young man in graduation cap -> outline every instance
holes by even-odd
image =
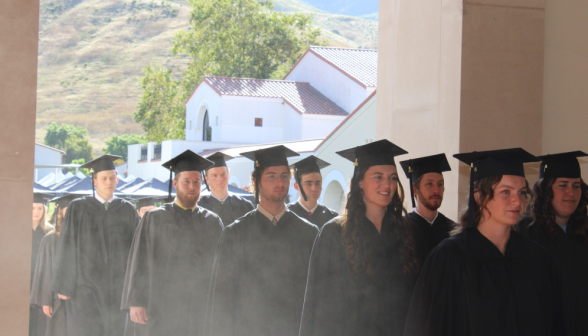
[[[288,191],[291,178],[287,158],[299,155],[283,145],[240,154],[254,161],[255,167],[251,177],[259,204],[256,210],[250,212],[225,228],[218,245],[215,267],[215,281],[211,287],[211,300],[207,329],[215,336],[251,335],[260,336],[293,336],[298,335],[310,255],[313,243],[318,231],[317,227],[288,210],[284,202]]]
[[[291,171],[294,175],[296,181],[294,185],[295,189],[301,194],[296,202],[288,204],[288,209],[296,214],[300,217],[305,219],[316,225],[320,228],[328,221],[338,216],[336,212],[323,205],[318,204],[322,189],[322,178],[320,170],[330,165],[330,164],[312,155],[290,166]]]
[[[213,266],[216,243],[222,232],[223,228],[220,217],[208,210],[196,205],[200,195],[202,179],[201,172],[210,167],[213,163],[187,149],[186,151],[162,165],[170,171],[170,195],[172,181],[177,193],[174,201],[146,213],[136,231],[128,263],[122,299],[121,309],[129,312],[131,320],[135,323],[126,327],[135,329],[135,334],[184,336],[193,335],[202,335],[206,313],[207,298]],[[171,175],[172,171],[176,175],[172,180]]]
[[[424,263],[427,255],[434,248],[444,239],[449,237],[450,231],[455,227],[456,223],[446,217],[441,213],[438,210],[442,203],[445,188],[444,183],[443,172],[452,170],[444,153],[435,155],[407,160],[400,163],[407,177],[411,183],[411,199],[414,210],[408,215],[413,226],[414,236],[417,252],[422,266]],[[417,201],[417,205],[415,207],[415,197]]]
[[[205,183],[210,192],[210,195],[205,195],[200,198],[198,205],[215,213],[221,218],[224,226],[228,226],[238,218],[253,210],[254,206],[250,202],[235,195],[230,195],[228,190],[230,175],[226,162],[234,158],[221,152],[217,152],[205,158],[215,163],[214,165],[206,170],[204,174]]]
[[[114,164],[118,156],[104,155],[82,166],[91,170],[94,192],[94,197],[83,197],[73,200],[69,205],[63,224],[56,257],[52,283],[52,291],[58,294],[60,298],[66,300],[68,315],[68,335],[118,335],[124,333],[125,321],[125,314],[120,311],[120,304],[127,258],[129,253],[134,232],[139,219],[133,205],[127,201],[113,195],[118,179]]]
[[[136,202],[136,207],[139,218],[143,218],[144,215],[149,211],[155,208],[155,199],[152,197],[143,197],[145,198],[138,199]]]

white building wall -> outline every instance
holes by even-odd
[[[334,116],[324,115],[306,114],[302,116],[302,130],[300,139],[305,139],[322,138],[328,136],[347,116]]]
[[[189,100],[186,105],[186,134],[185,139],[189,141],[202,141],[202,130],[204,115],[204,111],[208,110],[209,116],[209,124],[212,128],[212,140],[217,142],[217,134],[219,134],[216,123],[217,119],[219,126],[222,122],[221,118],[222,114],[222,98],[205,82],[203,82]]]
[[[220,129],[221,138],[214,141],[232,142],[245,144],[248,143],[267,143],[284,141],[284,108],[286,104],[279,98],[263,98],[249,97],[223,96],[222,113],[224,117]],[[263,127],[255,127],[255,118],[263,118]]]
[[[34,165],[60,165],[64,163],[64,155],[59,151],[52,148],[48,147],[35,143]],[[36,182],[42,179],[46,176],[51,173],[55,173],[57,169],[51,168],[40,168],[35,170],[34,182]]]
[[[367,89],[352,79],[318,57],[313,52],[308,52],[293,70],[288,75],[285,79],[291,81],[307,82],[321,93],[326,96],[346,111],[351,112],[373,92],[373,87],[369,93]]]
[[[290,105],[284,104],[283,111],[284,109],[283,134],[283,141],[291,141],[296,140],[307,139],[304,137],[302,137],[303,123],[303,118],[301,114],[297,111],[293,109]]]

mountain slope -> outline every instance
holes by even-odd
[[[188,28],[191,7],[183,0],[168,1],[132,0],[41,0],[40,20],[36,141],[43,143],[46,127],[52,122],[80,125],[88,129],[90,141],[98,154],[107,138],[114,134],[143,133],[141,126],[132,120],[141,92],[138,80],[142,75],[142,69],[151,62],[159,62],[173,69],[176,75],[180,75],[187,63],[188,59],[171,55],[171,42],[177,31]],[[360,18],[329,14],[298,0],[276,0],[275,8],[287,12],[298,11],[314,13],[316,24],[323,29],[323,36],[330,40],[330,45],[336,46],[377,48],[377,22]]]

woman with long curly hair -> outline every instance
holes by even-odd
[[[526,206],[528,189],[523,163],[538,161],[536,157],[519,148],[484,152],[465,153],[453,155],[471,167],[470,193],[468,207],[452,237],[445,240],[429,254],[415,288],[407,319],[405,335],[416,336],[448,335],[505,336],[530,336],[565,335],[560,311],[561,299],[554,264],[546,250],[512,229],[520,219]]]
[[[534,186],[531,210],[532,216],[524,218],[519,225],[521,232],[547,249],[551,254],[556,262],[562,290],[563,307],[567,335],[588,335],[588,324],[585,319],[588,314],[588,218],[587,214],[588,194],[588,187],[581,177],[581,170],[577,157],[588,156],[582,152],[571,152],[543,156],[539,157],[542,161],[540,168],[540,178]]]
[[[56,205],[52,218],[54,226],[43,238],[40,243],[39,252],[32,282],[32,287],[30,297],[30,303],[32,308],[42,311],[47,322],[46,332],[42,335],[51,336],[55,336],[66,335],[66,306],[63,300],[59,299],[56,293],[51,293],[51,282],[53,271],[53,262],[56,252],[63,221],[69,204],[78,195],[67,195],[50,200]]]
[[[404,192],[399,180],[394,157],[408,153],[387,140],[383,140],[346,150],[337,153],[356,164],[343,216],[335,218],[325,224],[315,242],[311,258],[300,331],[300,336],[339,335],[402,335],[411,295],[421,263],[417,258],[409,221],[403,204]]]

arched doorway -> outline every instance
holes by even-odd
[[[208,112],[206,109],[203,122],[202,133],[202,141],[211,141],[211,128],[209,122],[209,117]]]
[[[327,207],[341,214],[343,207],[345,199],[344,191],[339,182],[333,179],[328,185],[324,192],[323,200],[323,204]]]

